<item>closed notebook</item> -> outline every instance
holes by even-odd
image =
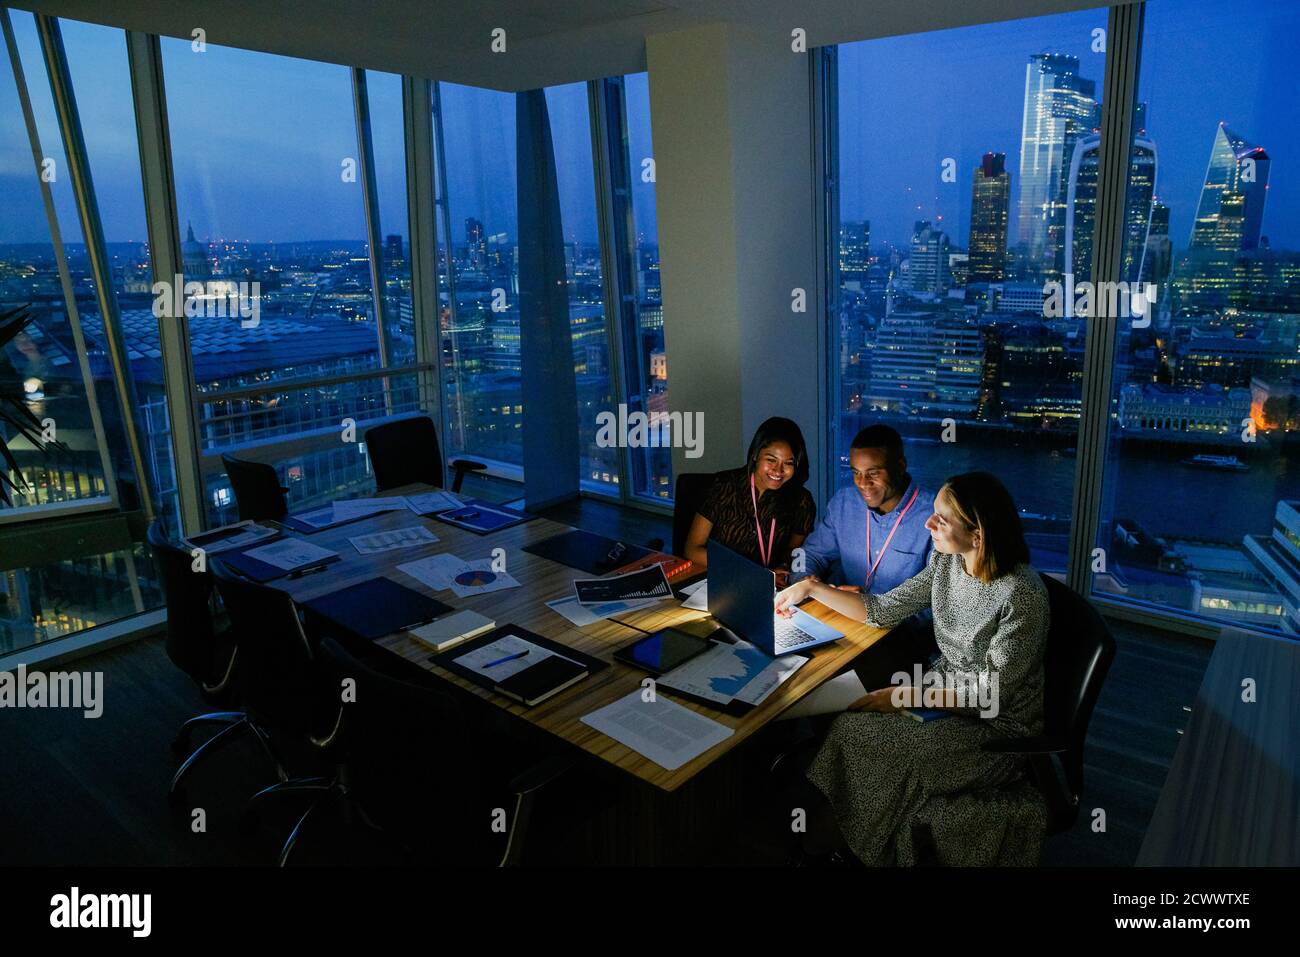
[[[539,703],[567,688],[588,675],[587,668],[559,655],[551,655],[536,664],[514,674],[495,685],[494,690],[529,706]]]
[[[408,633],[436,651],[440,652],[460,642],[491,630],[497,626],[495,622],[476,612],[468,610],[463,610],[438,619],[430,623],[409,629]]]

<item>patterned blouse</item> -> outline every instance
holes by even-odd
[[[1041,734],[1043,730],[1043,659],[1051,612],[1046,588],[1036,571],[1026,563],[987,584],[966,572],[962,556],[934,551],[926,569],[884,594],[862,594],[868,623],[889,629],[926,607],[933,608],[935,637],[941,654],[932,670],[940,676],[983,672],[997,675],[997,715],[991,719],[992,726],[1011,736]]]
[[[709,537],[763,565],[758,536],[758,524],[763,528],[763,545],[766,549],[773,518],[776,524],[773,548],[768,567],[788,567],[791,555],[790,538],[797,535],[806,536],[813,530],[816,517],[816,505],[808,489],[788,487],[761,496],[758,500],[757,525],[751,493],[749,469],[742,467],[717,473],[714,483],[698,513],[713,524]]]

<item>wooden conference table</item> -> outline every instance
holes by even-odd
[[[775,690],[761,705],[740,718],[663,692],[671,700],[734,729],[734,735],[672,772],[581,722],[581,717],[639,689],[646,674],[612,659],[614,651],[640,637],[641,633],[611,618],[579,629],[544,603],[572,594],[572,580],[594,576],[522,550],[527,546],[571,528],[543,517],[483,536],[404,510],[379,514],[302,537],[344,556],[321,572],[274,583],[299,602],[381,575],[461,609],[468,608],[492,618],[498,625],[513,624],[610,663],[608,667],[531,709],[431,664],[429,647],[401,632],[379,639],[376,644],[506,711],[667,793],[677,790],[843,668],[886,633],[833,612],[819,603],[809,602],[803,609],[845,633],[845,638],[807,653],[812,659]],[[447,551],[467,561],[491,557],[495,548],[505,549],[506,569],[522,585],[459,600],[450,592],[436,593],[395,566]],[[423,522],[438,538],[437,543],[363,556],[347,541],[350,537],[408,526]],[[669,598],[658,605],[617,617],[647,632],[709,617],[706,613],[682,608],[679,601]],[[415,486],[390,490],[389,494],[417,494],[430,488]]]

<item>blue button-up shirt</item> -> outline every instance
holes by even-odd
[[[916,487],[912,481],[904,492],[898,505],[889,513],[881,514],[869,509],[856,487],[843,488],[834,495],[811,535],[803,542],[805,565],[801,574],[793,575],[791,580],[813,574],[832,584],[864,585],[870,565],[879,557],[885,542]],[[911,507],[903,517],[886,553],[880,560],[870,590],[874,593],[886,592],[922,571],[926,565],[933,547],[931,535],[925,524],[934,511],[934,494],[921,488]],[[871,556],[867,554],[867,522],[871,524]]]

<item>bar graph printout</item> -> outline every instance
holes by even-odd
[[[664,573],[662,565],[656,564],[650,567],[621,575],[596,579],[578,579],[574,581],[575,595],[582,605],[593,605],[619,601],[637,601],[672,597],[672,592]]]

